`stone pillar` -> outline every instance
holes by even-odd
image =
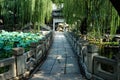
[[[16,79],[17,77],[16,71],[17,73],[16,68],[16,64],[15,57],[13,57],[14,59],[14,63],[12,63],[12,67],[11,65],[10,70],[14,72],[12,73],[14,78]]]
[[[79,47],[80,43],[79,45],[79,39],[77,42],[77,54],[79,57],[80,49],[80,45]]]
[[[76,54],[77,52],[77,38],[73,38],[75,39],[74,42],[74,48]]]
[[[37,51],[36,50],[38,49],[36,49],[39,43],[34,42],[30,44],[30,49],[33,50],[34,54],[35,55],[31,58],[37,59]]]
[[[50,47],[52,45],[53,41],[53,32],[51,30],[50,35]]]
[[[46,37],[46,50],[47,52],[50,46],[50,33],[48,33]]]
[[[80,51],[81,55],[81,59],[87,66],[87,46],[89,43],[88,42],[84,40],[80,40],[80,49],[81,53]]]
[[[119,41],[119,54],[117,55],[118,57],[118,61],[117,59],[118,63],[118,80],[120,80],[120,39]]]
[[[116,56],[118,56],[117,61],[118,65],[117,69],[118,67],[118,80],[120,80],[120,53]]]
[[[74,46],[74,36],[72,35],[71,34],[72,38],[72,49]]]
[[[36,49],[36,61],[38,64],[41,59],[43,54],[42,49],[42,45],[38,45]]]
[[[78,46],[79,50],[78,55],[81,56],[82,50],[82,46],[83,40],[80,38],[78,42]]]
[[[25,56],[23,55],[24,53],[24,49],[22,48],[13,48],[13,54],[15,58],[16,68],[16,75],[21,78],[21,76],[22,78],[25,72]]]
[[[98,54],[98,47],[95,45],[91,44],[87,46],[88,53],[87,56],[88,62],[87,60],[88,70],[90,73],[93,73],[93,68],[94,64],[93,66],[93,60],[94,56],[97,56]]]
[[[47,44],[46,46],[47,42],[46,44],[47,40],[45,36],[43,39],[38,42],[42,45],[42,52],[43,56],[42,54],[43,58],[46,54],[45,55],[47,48]]]
[[[53,18],[53,31],[55,31],[55,20]]]
[[[70,43],[71,46],[72,44],[72,37],[70,33],[69,32],[67,36]]]
[[[44,38],[38,41],[39,44],[43,44],[44,40]]]
[[[117,65],[118,63],[117,68],[118,73],[117,71],[118,79],[119,80],[120,80],[120,40],[119,43],[119,51],[116,55]]]
[[[74,51],[77,51],[75,50],[76,46],[76,38],[74,36],[73,41],[74,42],[73,45]]]
[[[89,43],[88,42],[84,40],[80,40],[79,46],[80,48],[79,58],[80,70],[83,72],[81,74],[87,78],[88,79],[90,79],[92,77],[90,73],[88,71],[88,65],[87,60],[88,62],[87,53],[87,46]]]

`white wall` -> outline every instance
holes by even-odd
[[[53,31],[55,31],[55,23],[59,23],[60,21],[60,23],[65,22],[63,18],[57,19],[59,18],[54,18],[53,21]]]

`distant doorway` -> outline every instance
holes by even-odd
[[[62,18],[54,18],[53,21],[53,31],[56,31],[57,27],[56,29],[57,26],[55,25],[59,23],[64,23],[64,19]]]

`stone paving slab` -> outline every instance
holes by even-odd
[[[33,76],[30,80],[83,80],[81,76],[80,71],[78,64],[76,55],[75,54],[72,50],[71,46],[70,45],[67,41],[65,37],[62,32],[55,32],[54,39],[53,43],[50,50],[48,54],[48,56],[46,60],[43,64],[39,69]]]
[[[64,67],[60,67],[54,66],[51,72],[51,74],[64,73],[64,69],[66,69]]]
[[[50,59],[46,61],[40,68],[43,69],[51,68],[51,66],[53,66],[56,60],[54,59]]]
[[[35,74],[33,79],[31,80],[84,80],[81,78],[81,74],[76,73],[72,74],[66,74],[59,73],[55,74]]]
[[[57,75],[49,74],[35,74],[31,80],[60,80],[60,76],[56,74]]]
[[[67,67],[66,70],[66,74],[69,74],[67,73],[71,74],[70,73],[75,74],[75,73],[80,74],[80,72],[78,68],[72,67]]]
[[[70,73],[68,74],[63,75],[59,76],[62,78],[59,80],[83,80],[81,76],[81,74],[75,73],[74,74]]]
[[[48,60],[39,68],[39,72],[42,73],[50,73],[56,60],[54,59],[50,59]]]

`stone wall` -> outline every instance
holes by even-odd
[[[88,41],[84,40],[81,38],[77,39],[79,38],[74,37],[72,33],[68,32],[65,33],[65,34],[72,47],[74,52],[75,52],[78,57],[79,65],[80,63],[80,68],[82,72],[81,74],[84,74],[82,75],[89,79],[90,78],[94,78],[94,80],[120,80],[120,55],[118,50],[118,56],[116,56],[116,60],[114,59],[110,59],[106,57],[100,56],[98,52],[98,47],[95,45],[91,44],[90,45]],[[112,72],[104,70],[101,68],[101,64],[103,64],[108,65],[112,67]]]
[[[44,59],[47,54],[47,52],[49,49],[52,43],[53,39],[53,33],[48,31],[49,32],[44,32],[45,37],[42,41],[41,39],[38,43],[31,43],[31,47],[30,45],[31,49],[27,52],[24,52],[24,48],[13,48],[13,57],[8,58],[1,60],[0,61],[0,67],[2,67],[9,66],[9,70],[8,71],[1,74],[0,75],[0,80],[17,80],[22,78],[26,78],[29,77],[30,74],[35,68],[42,60],[43,59]]]

